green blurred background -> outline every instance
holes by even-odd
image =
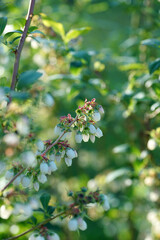
[[[81,186],[86,186],[94,191],[98,186],[109,198],[111,209],[103,215],[102,209],[95,209],[89,210],[89,214],[93,221],[88,220],[88,230],[79,234],[69,232],[64,225],[62,229],[59,222],[50,227],[57,231],[63,240],[98,240],[109,239],[120,240],[144,240],[160,239],[160,216],[159,207],[160,203],[159,186],[159,172],[160,160],[159,135],[154,132],[159,126],[160,118],[156,111],[160,107],[159,74],[158,70],[151,75],[147,65],[159,57],[159,49],[143,45],[142,41],[146,39],[158,39],[160,34],[159,10],[160,2],[155,0],[63,0],[59,1],[49,0],[37,0],[33,22],[47,36],[35,35],[39,42],[28,38],[21,59],[20,72],[32,69],[39,69],[44,73],[41,84],[43,91],[51,94],[55,101],[54,106],[49,108],[41,104],[34,107],[30,115],[36,125],[38,137],[44,140],[53,137],[53,128],[58,122],[58,117],[70,113],[74,116],[74,110],[86,99],[96,98],[97,102],[104,107],[105,114],[99,125],[105,135],[93,144],[89,142],[78,145],[71,139],[71,145],[77,149],[79,156],[73,163],[72,167],[68,168],[62,163],[55,175],[50,177],[45,189],[51,193],[53,203],[56,198],[66,199],[67,190],[78,190]],[[39,18],[39,13],[44,13],[55,21],[61,22],[66,30],[88,26],[92,28],[88,33],[72,41],[67,49],[59,36],[50,28],[45,28]],[[7,1],[0,0],[0,16],[8,16],[8,31],[19,28],[17,18],[25,17],[28,7],[28,1],[17,0]],[[14,56],[8,48],[0,45],[0,82],[5,81],[9,87],[13,66]],[[19,232],[26,230],[28,225],[24,226],[23,222],[16,222],[14,216],[6,220],[0,219],[0,231],[3,237],[10,231],[12,224],[18,226]],[[38,199],[40,193],[34,196]],[[28,192],[32,197],[32,190]],[[25,197],[23,201],[29,201]]]

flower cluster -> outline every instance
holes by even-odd
[[[29,240],[60,240],[60,238],[58,234],[54,232],[48,232],[48,229],[47,228],[42,226],[41,229],[42,230],[38,233],[33,233],[29,238]]]
[[[20,182],[24,188],[30,187],[32,182],[35,190],[38,191],[39,189],[39,183],[45,183],[47,180],[47,175],[51,175],[51,173],[57,171],[57,165],[62,159],[69,168],[72,164],[72,160],[78,156],[76,150],[72,148],[68,142],[68,140],[71,136],[73,131],[76,131],[75,138],[76,143],[86,142],[90,139],[93,143],[95,141],[95,137],[101,138],[103,134],[100,128],[96,126],[96,122],[100,120],[101,116],[104,112],[102,106],[98,105],[94,98],[90,101],[85,100],[84,106],[80,107],[76,110],[76,117],[74,118],[69,114],[60,118],[60,123],[55,127],[54,132],[57,138],[55,141],[49,140],[44,141],[38,140],[36,144],[37,151],[35,155],[32,151],[24,151],[21,155],[22,162],[12,169],[6,173],[6,179],[8,180],[12,179],[15,175],[21,168],[25,167],[25,171],[19,176],[15,179],[14,184],[19,186]],[[10,133],[15,136],[8,135],[4,136],[4,140],[7,145],[8,142],[14,146],[19,136],[14,133]],[[24,121],[26,124],[27,119],[22,119],[16,127],[18,132],[22,132],[22,128],[21,125],[24,125]],[[26,131],[22,134],[24,135],[28,134],[29,128],[27,127]]]

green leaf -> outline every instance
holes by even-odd
[[[52,20],[44,15],[42,15],[42,20],[44,25],[48,27],[52,27],[54,31],[62,37],[63,40],[65,37],[65,31],[62,23],[56,22]]]
[[[154,39],[147,39],[143,41],[142,40],[142,45],[151,46],[151,47],[160,48],[160,40]]]
[[[7,22],[7,17],[0,17],[0,34],[1,36],[6,26]]]
[[[48,205],[51,198],[50,194],[46,193],[45,193],[41,195],[40,200],[42,205],[45,210],[49,209],[48,208]]]
[[[80,36],[81,35],[86,33],[92,29],[89,27],[84,27],[82,28],[76,29],[72,29],[66,34],[65,38],[65,42],[67,43],[73,39],[74,39]]]
[[[22,34],[24,32],[20,30],[14,30],[16,31],[7,32],[4,36],[5,41],[6,40],[14,34],[17,33]]]
[[[12,44],[18,39],[22,36],[18,36],[16,37],[11,41],[8,43]]]
[[[18,27],[23,28],[25,26],[26,20],[25,18],[18,18],[16,19],[15,19],[14,23],[13,23],[15,28],[20,28]]]
[[[35,70],[31,70],[24,72],[21,74],[20,74],[17,87],[19,89],[25,89],[30,87],[30,85],[34,84],[42,75],[42,73],[38,72]]]
[[[32,34],[38,34],[36,33],[41,34],[45,36],[45,34],[39,30],[35,30],[29,33]]]
[[[52,206],[48,206],[47,209],[47,213],[50,215],[54,212],[56,208]]]
[[[10,95],[13,99],[21,100],[25,100],[29,98],[30,97],[29,93],[26,92],[22,92],[12,91],[11,90]]]
[[[157,59],[151,63],[149,65],[149,71],[151,75],[153,73],[160,68],[160,58]]]
[[[32,33],[31,32],[38,29],[38,27],[36,26],[31,26],[30,28],[29,26],[28,33]]]
[[[37,218],[33,216],[31,216],[31,220],[34,225],[38,224],[37,223]]]

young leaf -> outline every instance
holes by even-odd
[[[51,206],[48,206],[47,208],[47,212],[50,216],[55,210],[55,207]]]
[[[47,210],[49,202],[51,198],[50,194],[46,193],[45,193],[41,195],[40,200],[42,205],[45,210]]]
[[[38,72],[35,70],[30,70],[25,72],[24,72],[21,74],[20,74],[17,87],[20,91],[20,89],[25,89],[30,87],[30,85],[34,84],[42,75],[42,73]]]
[[[31,26],[30,28],[29,26],[28,33],[32,33],[31,32],[38,29],[38,27],[36,26]]]
[[[160,58],[157,59],[151,63],[149,65],[149,71],[151,75],[153,73],[160,68]]]
[[[7,22],[7,17],[0,17],[0,34],[1,36],[6,26]]]
[[[71,30],[66,34],[65,39],[66,44],[67,43],[73,39],[74,39],[81,35],[82,34],[84,34],[91,30],[91,28],[89,27],[82,27],[84,28],[74,29]]]
[[[62,37],[63,40],[65,37],[65,31],[63,26],[64,25],[58,22],[56,22],[50,19],[45,16],[42,16],[42,20],[44,25],[48,27],[52,27],[54,31]]]
[[[17,33],[22,34],[24,32],[20,30],[14,30],[16,31],[7,32],[4,36],[5,41],[6,40],[14,34]]]

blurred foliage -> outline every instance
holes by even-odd
[[[94,97],[105,108],[105,115],[100,126],[103,130],[104,136],[94,144],[88,143],[75,146],[79,153],[79,159],[73,163],[72,167],[68,168],[63,164],[45,185],[45,189],[51,193],[53,204],[58,199],[66,199],[68,189],[76,190],[87,185],[89,189],[96,190],[98,186],[109,196],[111,208],[103,218],[101,211],[94,210],[90,211],[90,216],[94,221],[88,221],[88,230],[79,234],[69,232],[64,225],[62,232],[59,220],[48,227],[55,229],[59,233],[62,240],[91,239],[144,240],[160,239],[160,193],[159,189],[160,169],[160,94],[159,79],[160,67],[159,50],[160,42],[159,1],[153,0],[54,0],[37,0],[31,28],[23,50],[20,65],[20,80],[18,88],[22,90],[12,94],[14,101],[10,113],[4,121],[13,129],[9,119],[12,117],[16,120],[20,115],[28,114],[35,136],[44,140],[53,138],[53,128],[57,124],[59,116],[70,113],[74,115],[74,111],[86,98],[90,100]],[[0,53],[0,85],[6,89],[10,86],[14,60],[14,54],[24,22],[28,1],[16,0],[0,0],[0,17],[8,17],[7,25],[1,38]],[[0,225],[0,233],[3,239],[9,233],[16,234],[29,228],[29,224],[21,222],[13,215],[8,218],[1,214]],[[36,79],[29,71],[38,71],[44,74],[27,92],[25,87],[21,87],[21,76],[31,74],[30,80],[32,84]],[[10,209],[13,201],[19,202],[22,195],[24,202],[31,202],[33,191],[28,190],[29,198],[25,194],[7,199],[5,203]],[[4,151],[1,143],[0,153],[8,163],[15,157],[11,150]],[[48,93],[53,96],[56,104],[52,107],[47,107],[44,103],[44,96]],[[30,146],[32,139],[22,141],[21,151]],[[1,185],[4,181],[4,170],[1,166]],[[38,200],[43,190],[35,196]],[[73,147],[75,142],[71,140]]]

